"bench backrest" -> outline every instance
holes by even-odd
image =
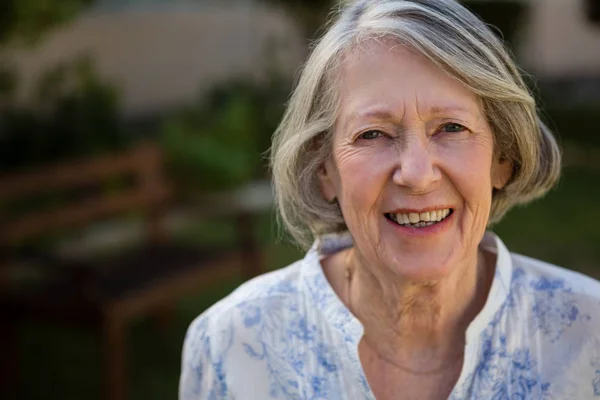
[[[106,155],[92,159],[66,162],[61,164],[26,172],[0,177],[0,247],[9,248],[26,240],[44,235],[51,232],[81,227],[99,220],[128,211],[143,211],[147,217],[148,234],[152,240],[161,240],[164,235],[161,222],[164,207],[171,194],[171,190],[164,177],[161,153],[159,148],[151,143],[143,143],[119,154]],[[58,194],[59,198],[55,207],[43,207],[30,206],[24,211],[16,212],[10,207],[24,199],[29,199],[51,193]],[[112,190],[105,188],[110,180],[127,179],[129,183]],[[75,196],[64,195],[70,191],[80,193]]]

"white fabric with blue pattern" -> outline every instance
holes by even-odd
[[[190,326],[184,344],[179,394],[180,400],[211,399],[265,400],[270,399],[374,399],[359,361],[357,347],[363,333],[363,327],[336,295],[323,274],[316,244],[303,259],[287,267],[249,281],[199,316]],[[450,399],[585,399],[600,398],[600,282],[573,272],[522,256],[509,253],[501,240],[488,232],[481,245],[497,254],[496,274],[485,306],[468,328],[463,369]]]

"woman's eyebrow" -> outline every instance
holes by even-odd
[[[350,113],[349,114],[344,125],[347,128],[357,121],[372,119],[377,120],[398,121],[400,118],[387,108],[380,108],[379,109],[363,110],[357,110]],[[431,116],[436,116],[445,115],[453,113],[457,113],[466,114],[470,116],[476,116],[472,109],[461,106],[452,106],[432,106],[427,110],[427,114]]]
[[[432,106],[428,111],[430,115],[437,116],[452,113],[462,113],[471,115],[475,115],[472,109],[467,108],[459,106]]]
[[[383,109],[374,109],[372,110],[362,110],[351,112],[346,119],[345,127],[350,126],[353,122],[367,119],[390,120],[395,120],[397,119],[391,111]]]

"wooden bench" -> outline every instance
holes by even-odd
[[[163,174],[161,153],[155,145],[144,143],[122,154],[105,156],[92,160],[67,163],[0,180],[0,341],[2,345],[2,387],[4,391],[17,390],[10,384],[18,378],[18,340],[16,329],[19,322],[32,318],[94,327],[102,334],[105,399],[122,400],[127,397],[126,358],[126,332],[128,321],[141,315],[165,315],[177,300],[223,279],[241,275],[245,280],[261,272],[260,255],[252,230],[250,217],[246,212],[236,216],[239,240],[234,249],[196,248],[176,244],[170,241],[165,225],[165,214],[173,194]],[[84,226],[128,211],[144,216],[146,239],[141,246],[101,258],[67,258],[40,253],[19,255],[20,245],[29,239]],[[76,193],[72,202],[61,201],[56,209],[42,210],[32,206],[27,212],[15,213],[8,206],[17,200],[30,198],[43,193],[65,192],[70,190]],[[32,262],[38,265],[36,279],[15,279],[15,273],[22,275],[27,269],[21,265]],[[113,190],[103,189],[104,181],[119,178],[130,183]]]

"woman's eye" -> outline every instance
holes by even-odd
[[[460,124],[456,123],[449,123],[445,124],[441,127],[442,131],[450,133],[457,133],[466,130],[466,129],[467,128]]]
[[[368,140],[375,139],[381,136],[382,136],[382,132],[381,132],[377,130],[369,130],[371,131],[367,131],[359,135],[359,138]]]

